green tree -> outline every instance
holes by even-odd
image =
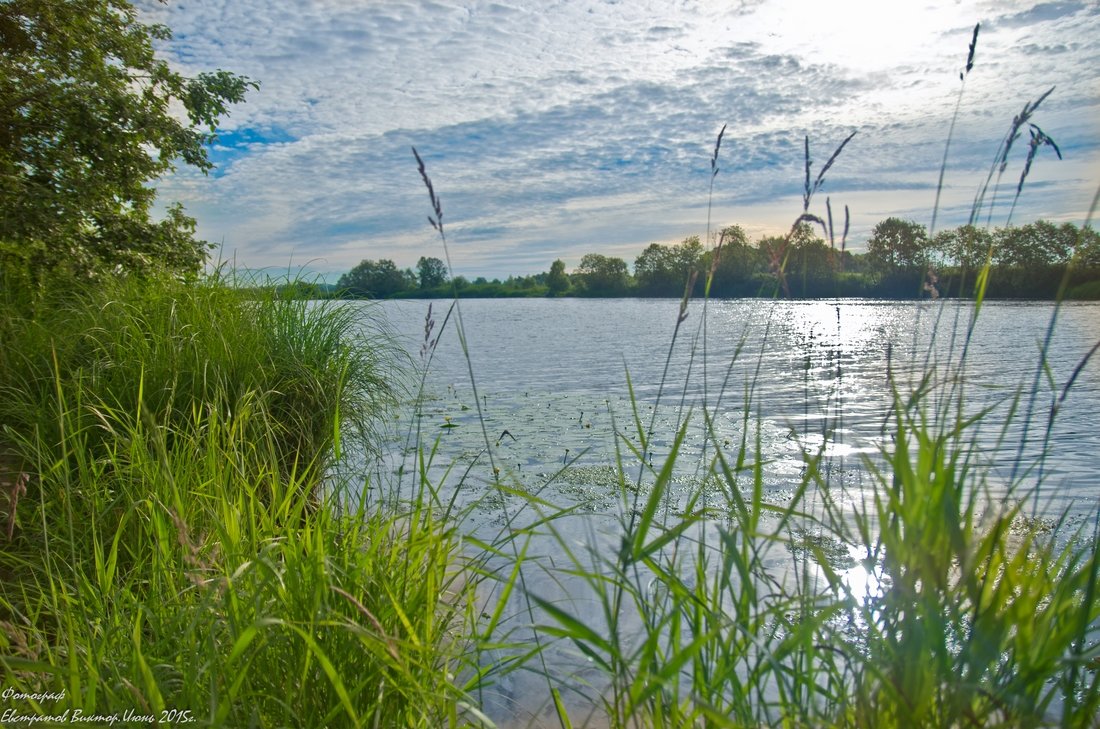
[[[931,248],[943,257],[946,264],[957,266],[970,271],[976,270],[985,265],[993,243],[993,237],[988,230],[971,225],[964,225],[953,229],[941,231],[932,239]]]
[[[667,296],[681,296],[692,271],[699,271],[703,260],[703,248],[698,236],[691,236],[675,246],[668,246],[655,243],[650,245],[635,260],[634,270],[636,282],[641,292],[648,295]]]
[[[1076,267],[1083,268],[1100,269],[1100,234],[1090,226],[1079,229],[1077,241],[1075,245],[1073,262]]]
[[[790,294],[786,276],[786,271],[790,242],[787,236],[763,236],[757,243],[758,254],[763,264],[764,270],[774,277],[774,281],[783,291],[786,296]]]
[[[410,279],[410,273],[400,271],[392,260],[384,259],[376,261],[365,259],[338,280],[338,287],[355,296],[378,298],[386,298],[411,287],[415,284]]]
[[[998,266],[1014,267],[1023,269],[1058,265],[1068,262],[1077,243],[1079,229],[1068,222],[1060,226],[1045,220],[1041,220],[1019,227],[998,228],[994,235],[994,261]]]
[[[734,225],[725,227],[719,234],[720,246],[716,251],[708,252],[706,263],[708,271],[714,256],[717,255],[717,263],[714,268],[714,279],[712,285],[712,293],[718,296],[747,295],[754,292],[753,276],[766,269],[766,262],[760,250],[749,243],[746,233],[740,226]]]
[[[597,296],[620,296],[626,294],[629,284],[629,274],[626,262],[619,258],[606,256],[599,254],[586,254],[581,260],[577,272],[584,284],[586,293]]]
[[[925,227],[915,222],[891,217],[876,225],[867,244],[867,269],[871,276],[873,291],[879,295],[907,298],[926,294],[938,297],[937,275],[931,269],[934,250]]]
[[[561,259],[557,259],[552,264],[546,282],[551,296],[559,296],[565,293],[569,288],[570,283],[568,276],[565,271],[565,264]]]
[[[991,277],[988,292],[991,296],[1018,298],[1048,298],[1056,295],[1062,281],[1066,265],[1070,259],[1078,242],[1078,228],[1069,223],[1059,226],[1048,221],[1039,221],[1019,227],[1000,228],[994,231],[993,260],[995,271]]]
[[[815,231],[808,223],[800,223],[794,230],[788,241],[786,274],[790,286],[803,296],[812,296],[823,295],[830,290],[829,284],[834,282],[838,268],[839,252],[831,248]]]
[[[417,276],[420,289],[428,289],[437,287],[443,285],[447,279],[447,269],[445,264],[441,259],[433,257],[420,257],[417,263]]]
[[[173,168],[179,160],[206,172],[212,168],[205,146],[214,140],[219,119],[256,84],[243,77],[221,70],[187,79],[154,55],[153,43],[171,37],[166,26],[140,24],[128,0],[8,0],[0,3],[0,264],[7,273],[17,270],[37,281],[44,271],[61,268],[82,276],[118,271],[139,272],[162,267],[178,272],[198,272],[208,255],[209,245],[194,238],[194,222],[176,205],[157,223],[149,217],[156,192],[150,183]],[[173,106],[185,112],[185,119],[173,112]]]
[[[892,217],[877,223],[867,244],[867,253],[873,268],[882,275],[921,272],[929,265],[930,243],[926,229],[918,223]]]

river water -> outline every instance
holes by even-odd
[[[412,488],[417,448],[437,450],[428,472],[444,497],[469,510],[463,528],[489,542],[535,511],[525,493],[586,518],[560,521],[558,539],[595,552],[616,548],[623,497],[616,464],[620,458],[631,476],[641,473],[641,453],[659,469],[682,422],[689,422],[677,464],[676,488],[690,494],[715,448],[735,454],[743,440],[764,459],[764,497],[781,504],[801,482],[808,453],[822,453],[832,500],[861,510],[875,488],[867,469],[892,436],[888,416],[894,396],[908,396],[927,375],[926,409],[933,412],[961,388],[967,413],[991,409],[972,429],[990,500],[1027,499],[1031,516],[1088,524],[1100,501],[1100,354],[1085,360],[1100,338],[1100,303],[1056,306],[1047,302],[986,302],[968,336],[975,308],[968,302],[891,302],[847,299],[808,301],[746,300],[691,302],[680,325],[679,300],[506,299],[461,301],[467,358],[449,301],[399,301],[363,305],[366,316],[382,316],[413,363],[425,368],[423,386],[410,380],[408,401],[393,421],[385,456],[372,463],[374,489]],[[570,583],[543,570],[529,575],[529,590],[557,600]],[[515,711],[526,688],[502,683],[504,711]],[[584,666],[566,666],[572,658],[564,654],[550,658],[584,679]],[[561,543],[547,540],[541,546],[550,562]],[[507,483],[514,493],[502,493],[493,482]]]

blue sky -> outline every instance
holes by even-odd
[[[874,224],[892,215],[930,224],[936,183],[974,24],[983,23],[948,160],[937,228],[963,223],[1014,115],[1054,85],[1032,120],[1060,145],[1064,160],[1042,149],[1012,220],[1084,221],[1100,180],[1100,6],[1091,2],[800,0],[557,0],[433,1],[344,0],[138,0],[143,20],[166,23],[176,35],[159,49],[175,68],[187,74],[224,67],[262,83],[225,121],[213,158],[219,166],[208,178],[184,168],[159,183],[162,202],[179,200],[198,221],[199,236],[223,246],[221,255],[241,268],[302,269],[334,278],[365,258],[390,258],[403,267],[443,252],[426,218],[431,211],[410,147],[417,146],[440,195],[456,274],[491,277],[544,272],[559,257],[572,269],[589,251],[621,256],[631,263],[646,245],[706,233],[710,155],[719,129],[727,124],[714,185],[713,225],[740,224],[753,237],[785,231],[801,210],[804,135],[810,135],[815,172],[847,134],[858,133],[834,165],[811,211],[823,215],[827,195],[837,216],[851,209],[850,246],[859,251]],[[998,199],[1009,201],[1026,154],[1025,131]],[[993,224],[1003,224],[1008,205],[993,211]]]

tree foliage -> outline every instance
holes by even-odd
[[[408,272],[401,271],[392,260],[386,259],[375,260],[365,259],[347,273],[341,276],[337,286],[352,296],[378,298],[387,298],[416,286],[415,276]],[[463,278],[463,285],[467,284]]]
[[[565,263],[560,259],[556,259],[551,266],[547,278],[548,291],[551,296],[559,296],[565,293],[569,288],[570,284],[568,276],[565,271]]]
[[[212,168],[205,145],[214,140],[218,122],[255,84],[246,78],[220,70],[187,79],[155,56],[153,43],[171,38],[166,26],[140,24],[128,0],[4,0],[0,8],[0,266],[37,278],[45,271],[62,268],[81,277],[117,271],[140,272],[163,267],[175,272],[198,272],[205,260],[210,246],[194,238],[195,224],[177,204],[161,222],[150,218],[156,192],[149,183],[173,169],[180,160],[205,172]],[[184,110],[182,119],[172,107]]]
[[[715,270],[715,281],[722,283],[742,282],[750,278],[760,267],[760,257],[757,249],[750,244],[744,230],[740,226],[735,225],[724,228],[719,234],[721,245],[717,252],[718,260]],[[710,257],[713,253],[708,252],[707,266],[710,267]]]
[[[815,227],[802,223],[783,236],[763,236],[753,244],[739,225],[722,229],[714,246],[705,251],[698,238],[690,237],[677,244],[649,244],[635,260],[634,277],[623,259],[599,254],[585,254],[574,274],[568,275],[563,259],[553,261],[548,272],[490,280],[480,276],[471,283],[459,276],[454,283],[464,297],[560,296],[566,293],[579,296],[681,296],[693,270],[698,273],[694,295],[703,295],[701,282],[712,272],[710,297],[787,296],[806,298],[844,296],[906,298],[936,296],[971,296],[977,272],[990,259],[991,267],[987,295],[998,298],[1052,298],[1065,288],[1079,298],[1100,297],[1100,267],[1100,234],[1091,228],[1041,221],[1015,228],[982,228],[967,226],[942,230],[931,241],[920,224],[889,218],[875,227],[872,236],[872,252],[857,254],[828,245]],[[409,270],[399,271],[392,261],[366,261],[340,280],[349,295],[384,297],[433,297],[444,293],[437,288],[423,288],[425,263],[436,259],[419,259],[420,276]]]
[[[693,271],[699,272],[703,257],[703,248],[698,236],[692,236],[673,246],[654,243],[649,246],[635,259],[634,272],[639,292],[647,295],[662,296],[682,296],[686,285]]]
[[[629,274],[626,262],[620,258],[591,253],[583,256],[577,271],[583,282],[587,293],[598,296],[620,296],[626,294],[629,283]]]
[[[995,235],[993,259],[997,265],[1010,267],[1027,268],[1056,265],[1066,262],[1070,257],[1076,245],[1078,236],[1078,228],[1068,223],[1059,226],[1049,221],[1041,220],[1021,227],[1000,228]]]
[[[789,238],[785,272],[789,287],[803,296],[815,296],[830,293],[831,284],[834,280],[840,268],[840,252],[829,246],[808,223],[800,223]]]
[[[425,289],[434,288],[443,285],[447,279],[447,268],[445,264],[441,259],[433,257],[420,257],[417,263],[417,276],[420,288]]]
[[[1094,269],[1100,269],[1100,233],[1090,227],[1078,229],[1078,236],[1074,248],[1073,264],[1079,268]]]
[[[965,225],[937,233],[932,242],[932,248],[940,254],[946,264],[958,266],[971,271],[981,268],[986,263],[993,245],[993,236],[988,230],[971,225]]]
[[[881,274],[888,275],[900,272],[908,273],[921,270],[929,264],[930,243],[926,229],[918,223],[892,217],[884,220],[876,225],[867,244],[867,254],[874,269]]]

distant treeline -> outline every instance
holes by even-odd
[[[696,235],[673,245],[653,243],[634,259],[632,269],[624,259],[595,253],[584,255],[575,271],[567,272],[563,261],[555,260],[546,273],[489,280],[483,277],[471,281],[461,275],[450,281],[445,264],[439,258],[421,257],[415,269],[400,269],[390,260],[365,260],[340,278],[336,287],[318,285],[307,291],[298,284],[300,295],[357,298],[431,298],[452,296],[456,288],[463,297],[583,296],[588,297],[680,297],[690,288],[693,295],[701,295],[709,278],[711,297],[783,296],[796,298],[839,297],[907,298],[972,295],[980,270],[990,262],[986,297],[1055,299],[1064,280],[1067,298],[1100,300],[1100,234],[1091,228],[1040,220],[1027,225],[991,229],[963,226],[929,236],[924,225],[891,217],[875,226],[864,253],[856,254],[825,242],[808,224],[799,225],[790,236],[766,236],[751,244],[740,225],[721,229],[713,246],[705,247]]]

